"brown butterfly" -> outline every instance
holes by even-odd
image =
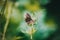
[[[27,23],[28,24],[32,24],[34,22],[29,14],[27,12],[25,20]]]

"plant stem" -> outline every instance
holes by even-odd
[[[33,25],[32,23],[32,27],[31,31],[32,29],[31,34],[31,40],[33,40],[33,34],[34,28],[33,30]]]
[[[6,9],[6,13],[8,14],[6,19],[6,23],[5,24],[3,33],[2,40],[5,40],[5,36],[7,29],[9,22],[10,17],[11,13],[11,8],[12,10],[11,6],[13,5],[10,4],[5,5],[7,6]]]

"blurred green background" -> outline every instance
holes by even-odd
[[[60,3],[59,0],[0,0],[0,40],[55,40],[60,40],[60,10],[59,12],[60,8],[60,4],[59,6]],[[25,22],[25,19],[26,15],[24,15],[28,13],[29,14],[34,22],[34,24],[33,25],[29,25],[28,26],[27,22]],[[33,26],[33,30],[32,32],[32,27]],[[32,39],[31,39],[31,35],[32,35]]]

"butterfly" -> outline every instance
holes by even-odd
[[[34,23],[34,21],[30,15],[30,14],[27,13],[25,18],[25,22],[28,24],[30,24]]]

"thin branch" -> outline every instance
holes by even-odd
[[[13,5],[11,4],[6,3],[8,4],[7,5],[6,4],[7,8],[6,12],[7,11],[6,13],[8,13],[6,20],[6,22],[4,28],[2,40],[5,40],[5,36],[7,29],[9,22],[10,17],[12,9],[11,6]]]
[[[0,12],[1,15],[4,15],[4,11],[7,3],[7,0],[5,0],[4,4]]]

